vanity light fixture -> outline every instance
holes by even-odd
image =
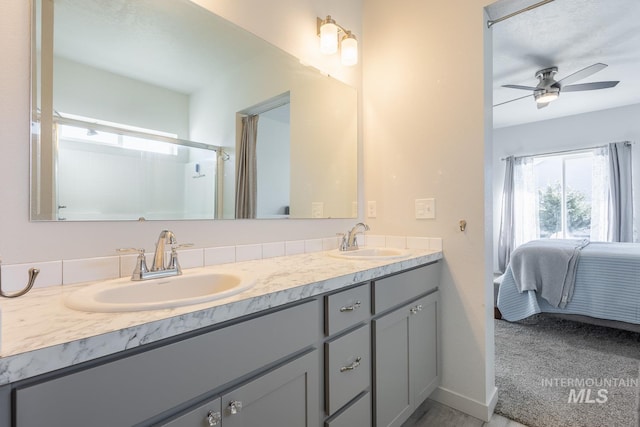
[[[320,37],[320,51],[324,54],[335,54],[338,50],[338,45],[340,45],[341,57],[341,63],[346,66],[352,66],[358,64],[358,45],[356,37],[351,31],[347,30],[338,24],[328,14],[325,19],[317,18],[317,32]],[[337,42],[340,38],[340,43]]]

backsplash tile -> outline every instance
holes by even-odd
[[[27,282],[29,268],[39,268],[41,271],[34,286],[35,288],[65,284],[105,280],[120,277],[130,277],[136,265],[138,254],[125,254],[118,256],[43,262],[36,262],[25,264],[2,265],[2,273],[3,289],[10,293],[23,289]],[[334,250],[338,248],[341,237],[333,236],[324,238],[232,246],[215,247],[200,249],[187,249],[179,251],[179,262],[183,269],[193,268],[260,259],[322,251]],[[357,234],[358,246],[407,248],[442,251],[442,238],[407,236],[389,236],[369,234]],[[146,253],[146,262],[150,269],[153,260],[153,254]]]
[[[428,250],[429,248],[430,243],[430,239],[425,237],[408,237],[407,236],[406,241],[407,248],[412,249],[421,249]]]
[[[34,284],[34,288],[39,288],[58,285],[62,284],[62,261],[53,261],[49,262],[45,262],[22,264],[7,265],[2,267],[2,290],[10,293],[22,290],[27,285],[28,279],[28,270],[31,268],[36,268],[40,270]]]
[[[181,268],[196,268],[204,266],[204,249],[185,249],[178,251],[178,258]],[[168,263],[170,254],[169,252],[166,259]]]
[[[339,245],[339,241],[340,241],[338,236],[327,238],[322,239],[323,249],[324,250],[330,250],[337,249]]]
[[[306,253],[319,252],[323,250],[323,240],[321,239],[312,239],[308,240],[304,241],[305,248],[304,252]]]
[[[277,257],[285,255],[285,242],[272,242],[268,243],[262,243],[262,257],[266,259],[266,258],[270,258]]]
[[[386,242],[385,246],[387,247],[398,248],[403,249],[407,247],[407,240],[405,236],[386,236]]]
[[[442,251],[443,247],[442,240],[442,238],[429,238],[430,243],[429,245],[429,249],[431,250]]]
[[[66,260],[62,260],[63,284],[70,284],[91,281],[106,280],[120,277],[120,257],[116,256],[110,257],[103,257],[83,259]]]
[[[251,244],[249,245],[242,245],[236,246],[236,262],[248,261],[252,260],[261,259],[262,257],[262,244]]]
[[[285,244],[285,254],[288,255],[292,255],[301,254],[305,252],[305,241],[303,240],[299,240],[295,241],[286,241]]]
[[[366,246],[377,247],[385,247],[386,245],[386,241],[385,236],[379,235],[372,235],[366,234],[365,237],[365,242]]]
[[[221,247],[204,248],[204,260],[205,266],[216,265],[236,262],[236,250],[235,246],[225,246]]]

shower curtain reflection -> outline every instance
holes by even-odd
[[[257,133],[259,115],[250,115],[242,117],[242,126],[241,137],[237,152],[236,171],[236,188],[235,211],[235,218],[239,219],[256,218],[257,192],[257,159],[256,155]]]

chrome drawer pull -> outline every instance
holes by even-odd
[[[361,362],[361,357],[357,357],[354,361],[354,362],[347,366],[344,366],[340,368],[340,372],[352,371],[353,370],[359,366]]]
[[[220,412],[217,412],[209,411],[207,415],[206,420],[208,422],[209,426],[214,426],[218,425],[221,420],[221,416]]]
[[[339,309],[340,312],[349,312],[354,311],[359,308],[360,308],[361,304],[361,302],[360,301],[356,301],[355,303],[349,306],[344,306]]]
[[[229,402],[228,408],[231,415],[233,415],[237,414],[241,411],[242,407],[242,402],[240,401],[234,401],[236,400]]]

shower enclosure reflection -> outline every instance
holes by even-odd
[[[57,158],[58,170],[57,176],[58,220],[101,220],[105,215],[112,219],[169,219],[214,218],[215,184],[217,147],[183,141],[183,145],[174,143],[175,135],[134,128],[118,124],[60,116],[56,121]]]

